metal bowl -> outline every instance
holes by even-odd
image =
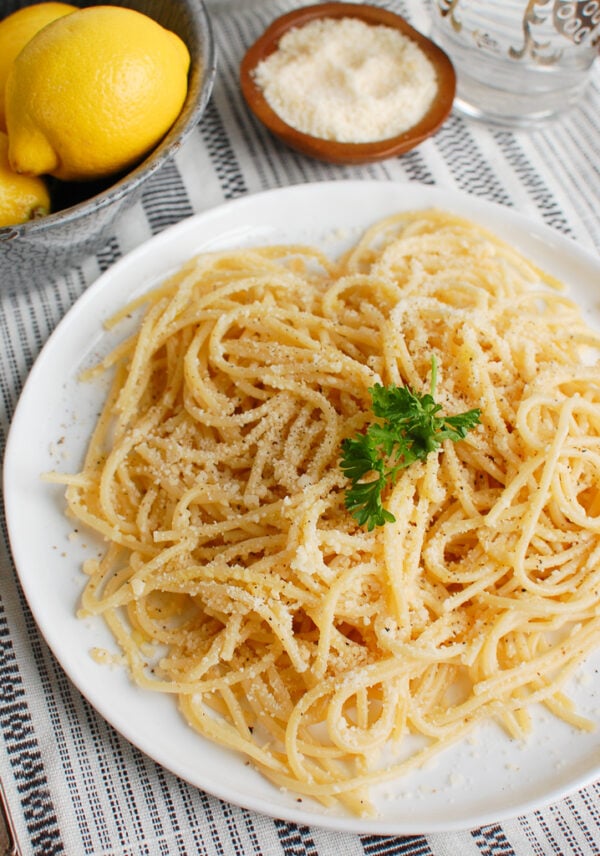
[[[105,244],[121,214],[138,200],[146,183],[177,151],[199,122],[209,100],[215,72],[215,52],[211,23],[202,0],[111,0],[112,5],[125,6],[146,14],[181,37],[187,45],[191,59],[186,100],[176,121],[158,145],[139,165],[125,174],[97,183],[66,183],[50,180],[54,214],[22,224],[0,228],[0,287],[4,290],[34,286],[64,273],[79,261]],[[31,2],[20,0],[0,0],[0,19]],[[68,0],[74,5],[85,6],[102,5],[103,0]]]

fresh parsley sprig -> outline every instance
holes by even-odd
[[[367,430],[343,441],[340,467],[352,483],[345,496],[345,505],[359,523],[369,530],[395,520],[394,515],[383,507],[382,495],[386,486],[395,484],[399,471],[437,450],[445,439],[459,441],[480,421],[481,411],[477,408],[452,416],[441,415],[442,406],[434,401],[437,378],[437,361],[432,357],[430,392],[420,396],[407,386],[385,386],[378,384],[368,390],[372,400],[372,411],[377,420],[368,426]]]

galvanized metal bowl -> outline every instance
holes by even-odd
[[[111,4],[129,7],[145,14],[176,33],[185,41],[191,56],[188,90],[182,111],[167,134],[158,145],[140,164],[125,174],[97,183],[63,183],[50,180],[54,212],[46,217],[23,224],[0,228],[0,288],[6,290],[33,287],[65,272],[79,261],[105,244],[120,216],[139,199],[145,184],[177,151],[199,122],[210,98],[215,70],[215,50],[209,16],[202,0],[110,0]],[[0,0],[0,19],[23,6],[32,5],[26,0]],[[103,0],[69,0],[72,4],[81,6],[102,5]]]

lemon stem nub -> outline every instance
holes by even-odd
[[[50,174],[59,166],[59,159],[56,152],[47,139],[40,131],[25,124],[15,130],[9,125],[9,132],[8,159],[12,170],[19,175],[28,176],[38,176]]]
[[[20,175],[11,169],[8,158],[8,136],[0,131],[0,227],[11,226],[42,217],[50,213],[51,205],[49,190],[44,178],[35,176]]]

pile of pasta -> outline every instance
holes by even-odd
[[[359,814],[372,812],[372,786],[405,775],[487,719],[500,723],[510,737],[523,738],[531,728],[532,706],[540,704],[579,729],[593,727],[568,700],[564,684],[600,640],[600,339],[559,284],[489,232],[452,214],[431,209],[401,213],[373,226],[345,256],[332,262],[314,247],[282,246],[203,254],[150,294],[139,329],[88,375],[113,371],[112,388],[91,440],[81,473],[64,477],[69,513],[109,542],[104,558],[89,561],[80,614],[102,616],[116,638],[134,681],[146,689],[175,694],[185,719],[206,738],[240,752],[277,786]],[[481,423],[460,442],[445,441],[441,451],[404,469],[383,500],[396,520],[369,531],[359,526],[343,504],[348,483],[340,468],[340,443],[373,422],[369,387],[403,383],[422,394],[428,390],[433,356],[438,366],[436,398],[447,415],[481,407]]]

